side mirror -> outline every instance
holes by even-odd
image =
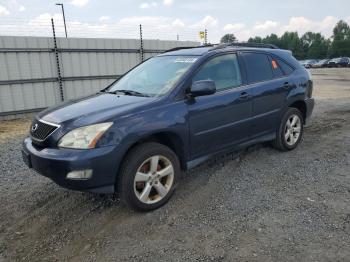
[[[210,80],[201,80],[199,81],[193,82],[191,87],[190,90],[189,95],[192,97],[209,95],[214,94],[216,91],[216,86],[214,81]]]

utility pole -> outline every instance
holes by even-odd
[[[66,39],[67,37],[67,32],[66,23],[65,16],[64,7],[63,3],[56,3],[57,6],[61,6],[61,7],[63,18],[64,23],[65,33]]]
[[[140,39],[140,57],[142,63],[144,60],[144,56],[143,41],[143,35],[142,26],[140,23],[139,27]]]
[[[57,77],[58,82],[59,86],[59,89],[60,93],[61,101],[64,101],[64,95],[62,81],[61,71],[59,59],[57,43],[56,35],[55,31],[55,27],[53,18],[51,18],[51,20],[53,35],[54,49],[56,61]]]

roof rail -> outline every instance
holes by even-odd
[[[172,48],[163,52],[164,53],[175,51],[185,49],[199,48],[208,47],[215,46],[211,44],[210,45],[208,44],[209,45],[193,46],[188,46],[178,47]]]
[[[228,43],[220,44],[215,46],[210,50],[214,50],[221,49],[225,48],[229,46],[244,47],[261,48],[279,49],[280,48],[275,45],[271,44],[257,43],[239,43],[231,42],[233,43]]]
[[[242,42],[240,43],[233,42],[229,43],[226,43],[214,45],[215,44],[211,44],[196,46],[188,46],[178,47],[172,48],[163,52],[164,53],[180,50],[185,49],[200,48],[209,47],[213,47],[209,50],[211,51],[213,50],[222,49],[230,46],[237,47],[246,47],[259,48],[263,48],[278,49],[280,48],[275,45],[271,44],[255,43],[246,43]]]

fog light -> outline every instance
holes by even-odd
[[[93,173],[91,169],[86,169],[88,170],[73,171],[68,173],[66,177],[67,179],[76,180],[86,180],[91,178]]]

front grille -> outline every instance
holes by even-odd
[[[36,120],[34,120],[31,126],[30,131],[31,137],[38,140],[44,140],[53,132],[59,127],[52,124],[46,123]]]

